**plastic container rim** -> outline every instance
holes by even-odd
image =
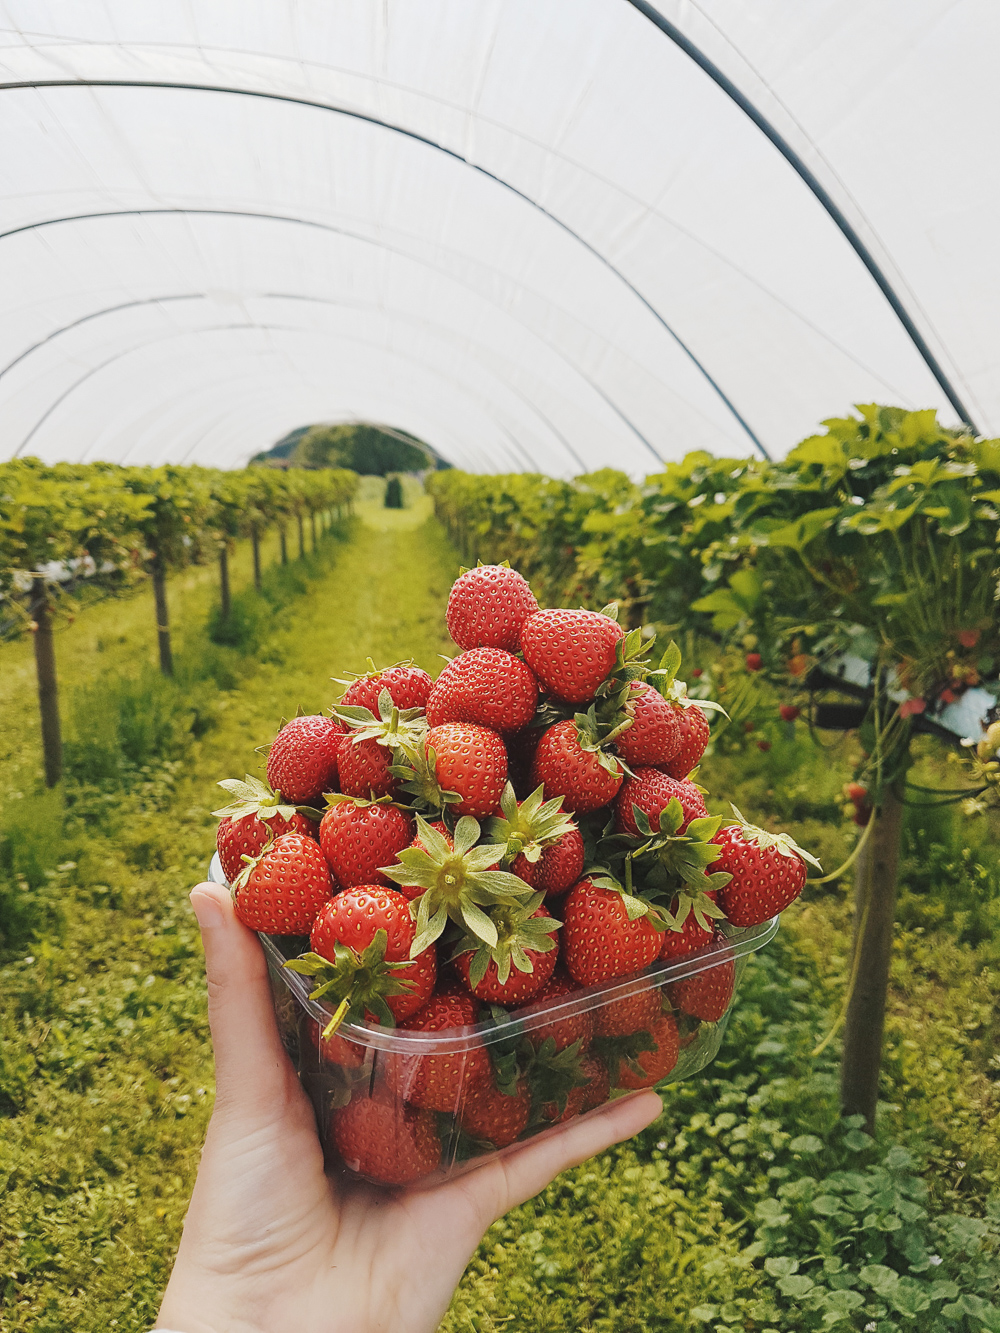
[[[412,1055],[463,1053],[475,1047],[486,1046],[592,1010],[636,994],[687,978],[760,950],[776,936],[780,918],[776,916],[757,926],[742,928],[721,924],[728,937],[725,946],[710,945],[672,962],[655,963],[641,973],[585,988],[557,1003],[526,1005],[510,1014],[510,1022],[496,1023],[489,1021],[452,1029],[446,1035],[344,1022],[338,1030],[338,1035],[362,1047]],[[324,1025],[332,1015],[331,1006],[310,999],[310,980],[283,967],[286,958],[270,935],[258,933],[266,955],[279,972],[290,993],[317,1022]],[[210,864],[208,879],[228,887],[217,853]]]

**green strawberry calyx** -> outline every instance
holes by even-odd
[[[263,847],[254,857],[242,852],[243,867],[232,882],[230,888],[231,897],[235,900],[238,890],[243,889],[248,883],[251,874],[271,851],[274,846],[275,840],[274,833],[269,829],[269,838]]]
[[[368,670],[358,673],[349,673],[347,678],[330,677],[333,683],[343,685],[346,689],[360,680],[370,680],[381,676],[384,672],[396,668],[405,668],[414,666],[414,658],[406,659],[393,663],[388,667],[377,667],[372,657],[366,659]]]
[[[629,631],[618,640],[615,647],[615,662],[596,692],[595,697],[604,698],[617,691],[624,685],[636,680],[644,680],[648,673],[650,659],[644,655],[652,645],[656,636],[644,637],[641,627]]]
[[[618,711],[614,713],[610,722],[598,716],[596,704],[591,704],[587,712],[574,714],[573,720],[576,726],[577,740],[581,750],[594,755],[602,768],[614,775],[631,771],[621,758],[610,754],[607,749],[622,732],[632,725],[632,720],[629,716],[618,722]]]
[[[727,827],[738,827],[745,841],[756,846],[762,851],[773,851],[782,856],[792,859],[798,857],[822,871],[821,863],[810,853],[803,849],[787,833],[774,833],[751,824],[744,818],[736,806],[731,804],[736,819],[724,821]]]
[[[489,1041],[487,1048],[498,1092],[506,1096],[520,1096],[526,1084],[531,1093],[532,1113],[529,1125],[545,1121],[540,1114],[543,1105],[556,1102],[560,1115],[565,1108],[566,1099],[573,1088],[584,1085],[589,1081],[582,1070],[583,1042],[579,1039],[563,1050],[557,1051],[555,1039],[549,1036],[537,1047],[525,1033],[523,1024],[499,1005],[491,1005],[483,1023],[503,1033],[500,1037]]]
[[[364,740],[373,739],[383,746],[395,750],[417,745],[428,731],[423,709],[417,708],[401,710],[395,705],[388,689],[382,688],[378,698],[379,715],[377,719],[369,709],[359,706],[337,707],[332,710],[333,714],[350,727],[353,734],[349,737],[350,743],[357,744]]]
[[[236,820],[252,814],[266,821],[277,815],[289,821],[297,812],[314,819],[321,818],[321,812],[305,805],[296,805],[283,801],[280,791],[274,791],[265,783],[250,774],[246,774],[245,780],[224,779],[217,784],[235,798],[230,804],[212,812],[214,816]]]
[[[532,1096],[532,1114],[529,1125],[540,1119],[545,1124],[544,1109],[554,1104],[558,1116],[564,1113],[569,1095],[574,1089],[587,1086],[590,1080],[583,1069],[584,1052],[582,1039],[578,1039],[562,1050],[557,1050],[554,1038],[549,1035],[533,1053],[526,1063],[525,1073]]]
[[[494,562],[484,562],[480,558],[475,566],[470,568],[475,568],[493,567]],[[511,568],[509,559],[506,559],[494,567],[509,569]],[[463,575],[471,571],[469,567],[459,566],[459,576]]]
[[[608,1037],[599,1037],[594,1041],[593,1050],[608,1066],[612,1087],[616,1086],[624,1069],[629,1069],[636,1077],[645,1077],[645,1071],[637,1058],[643,1053],[656,1052],[658,1048],[649,1031],[641,1030],[624,1036]]]
[[[658,667],[647,672],[647,678],[668,702],[683,708],[698,707],[707,712],[718,712],[728,719],[729,715],[721,704],[709,699],[693,699],[688,696],[686,683],[677,679],[677,673],[680,668],[682,657],[681,652],[675,641],[671,640],[664,652]]]
[[[339,942],[334,947],[335,957],[332,961],[314,952],[309,952],[285,962],[284,967],[299,974],[315,978],[318,983],[311,991],[310,998],[315,1001],[328,997],[336,1002],[336,1009],[330,1022],[322,1033],[325,1040],[346,1020],[359,1023],[365,1021],[367,1012],[375,1014],[382,1026],[395,1027],[395,1019],[386,1001],[387,996],[409,994],[416,982],[393,975],[399,970],[411,966],[409,962],[386,962],[387,931],[379,928],[370,944],[361,952]]]
[[[531,887],[511,873],[494,868],[504,855],[504,845],[489,844],[477,846],[481,832],[479,823],[471,816],[463,816],[455,825],[453,846],[418,813],[416,817],[417,833],[423,848],[409,847],[401,850],[398,864],[382,868],[382,872],[399,885],[423,890],[410,908],[416,922],[416,935],[409,956],[415,957],[441,936],[449,919],[487,946],[494,947],[500,942],[497,926],[483,908],[504,904],[509,906],[532,893]]]
[[[682,835],[678,831],[684,823],[684,814],[680,801],[674,796],[660,814],[657,828],[653,829],[646,813],[633,803],[632,813],[644,841],[631,854],[644,861],[649,858],[651,864],[643,866],[644,881],[650,891],[678,893],[680,915],[674,914],[675,928],[679,930],[693,906],[700,925],[707,929],[702,917],[720,918],[724,915],[706,895],[725,887],[733,877],[726,872],[709,873],[708,867],[722,854],[722,848],[712,841],[724,821],[721,816],[705,816],[690,821]]]
[[[537,862],[545,848],[576,828],[575,822],[562,808],[562,796],[544,800],[544,786],[540,785],[522,802],[518,802],[512,785],[508,782],[501,797],[502,816],[491,816],[486,825],[486,835],[490,842],[504,844],[503,860],[510,863],[521,854],[532,864]]]
[[[624,883],[619,879],[609,867],[599,864],[584,869],[581,879],[588,879],[596,886],[618,894],[621,898],[629,921],[635,921],[645,916],[656,931],[664,931],[670,924],[672,919],[663,907],[653,902],[642,892],[635,892],[633,881],[633,855],[630,851],[624,858]]]
[[[325,795],[326,811],[337,805],[350,803],[358,807],[389,806],[409,812],[407,807],[394,800],[390,794],[377,797],[369,797],[355,796],[340,792],[335,792]]]
[[[473,951],[469,972],[469,983],[474,987],[484,979],[491,961],[496,964],[499,985],[506,984],[513,968],[522,973],[531,974],[535,968],[529,951],[547,953],[557,947],[553,934],[563,924],[554,918],[533,916],[544,900],[544,893],[534,893],[523,901],[489,907],[487,914],[496,929],[497,941],[491,946],[469,931],[459,942],[452,956],[452,960],[465,953]]]
[[[396,763],[391,766],[390,773],[401,781],[402,790],[415,797],[415,803],[428,811],[444,813],[448,805],[460,804],[463,798],[459,793],[442,788],[436,776],[437,753],[433,746],[425,747],[422,740],[419,744],[403,743]]]

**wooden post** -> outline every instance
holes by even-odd
[[[166,589],[166,567],[158,556],[154,556],[152,564],[152,574],[158,641],[160,669],[163,675],[173,676],[173,668]]]
[[[282,565],[288,564],[286,529],[284,525],[279,528],[280,550],[280,561]]]
[[[228,549],[224,540],[219,549],[221,617],[223,621],[228,620],[231,612],[231,594],[228,561]],[[158,623],[165,623],[165,620],[160,622],[158,612]]]
[[[44,577],[37,574],[33,581],[30,607],[34,626],[34,647],[46,786],[55,787],[62,775],[62,749],[57,680],[51,613]]]
[[[876,823],[857,861],[855,875],[854,962],[855,981],[846,1017],[841,1073],[841,1101],[845,1115],[864,1115],[868,1133],[874,1133],[896,902],[898,868],[902,836],[903,806],[899,796],[888,787],[871,817]]]
[[[262,590],[260,547],[260,536],[256,526],[251,531],[251,537],[253,556],[253,570],[254,588],[259,594]]]

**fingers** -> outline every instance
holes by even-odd
[[[219,885],[205,882],[191,890],[190,901],[201,930],[206,962],[209,1018],[215,1057],[217,1089],[216,1108],[231,1104],[243,1104],[273,1095],[285,1085],[287,1058],[277,1030],[265,957],[255,934],[236,919],[228,890]]]
[[[540,1192],[561,1172],[638,1133],[656,1119],[663,1109],[660,1098],[651,1091],[610,1103],[599,1112],[572,1121],[559,1133],[527,1144],[521,1150],[495,1163],[496,1173],[488,1168],[469,1174],[461,1183],[481,1195],[480,1202],[489,1209],[492,1221]]]

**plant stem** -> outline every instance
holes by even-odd
[[[46,787],[52,788],[58,783],[62,774],[62,752],[61,731],[58,702],[58,689],[51,616],[46,585],[43,576],[35,576],[32,586],[31,613],[36,628],[34,634],[34,649],[43,749]]]
[[[164,563],[158,555],[153,557],[152,568],[152,575],[158,642],[160,669],[165,676],[173,676],[173,668],[166,586],[166,569]]]
[[[872,815],[873,834],[857,864],[854,944],[855,980],[847,1008],[841,1074],[841,1101],[845,1115],[863,1114],[869,1134],[874,1132],[895,911],[898,867],[902,832],[903,806],[893,788],[887,786],[881,794],[880,806]]]
[[[223,621],[228,620],[231,612],[231,596],[228,559],[228,550],[224,541],[219,547],[221,617]]]
[[[255,526],[251,531],[251,538],[253,558],[253,574],[254,588],[259,594],[262,590],[260,547],[260,535],[258,530]]]

